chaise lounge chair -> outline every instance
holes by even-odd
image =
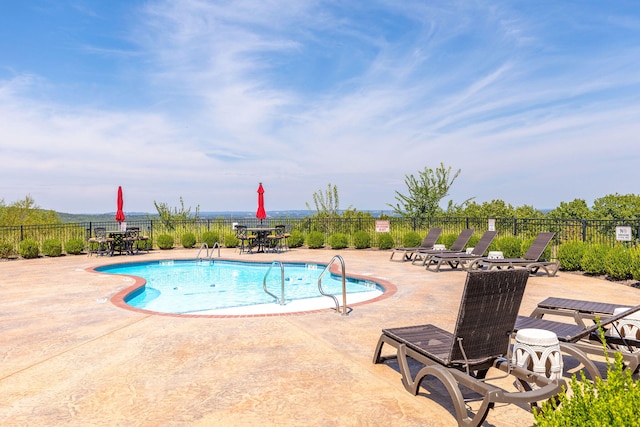
[[[470,253],[451,253],[433,254],[426,260],[425,265],[427,270],[438,272],[443,264],[448,264],[452,269],[456,269],[459,266],[468,271],[474,261],[482,257],[489,247],[491,243],[497,235],[497,231],[486,231]]]
[[[574,357],[582,363],[593,380],[601,374],[587,355],[603,356],[605,351],[598,332],[599,327],[605,328],[605,340],[608,356],[613,358],[615,352],[620,352],[627,369],[635,374],[640,366],[640,353],[634,350],[640,346],[640,341],[634,337],[625,337],[620,332],[621,327],[616,323],[623,322],[626,317],[640,310],[640,304],[618,314],[601,318],[599,322],[590,326],[583,326],[539,318],[523,316],[518,316],[515,326],[515,331],[528,328],[548,330],[555,333],[560,343],[561,351]]]
[[[425,237],[422,242],[420,246],[417,247],[395,248],[390,256],[390,260],[394,262],[393,258],[396,253],[400,253],[403,255],[401,260],[396,259],[395,261],[405,262],[406,261],[411,261],[414,254],[419,250],[426,250],[433,249],[434,246],[439,237],[442,232],[442,228],[432,228]]]
[[[532,243],[522,258],[509,258],[499,259],[481,258],[475,261],[471,268],[485,268],[489,269],[512,268],[523,267],[530,271],[531,274],[536,274],[539,269],[543,269],[548,276],[553,277],[557,273],[559,266],[559,262],[541,260],[543,253],[553,238],[555,234],[554,232],[540,232],[536,238]]]
[[[468,273],[453,334],[431,324],[388,329],[383,329],[374,353],[373,362],[380,363],[389,359],[397,359],[402,376],[403,386],[416,396],[426,376],[433,376],[444,384],[454,403],[456,417],[459,425],[478,426],[484,421],[489,411],[497,403],[511,403],[522,404],[542,401],[557,395],[564,384],[564,380],[553,380],[510,363],[510,340],[529,274],[523,270],[501,270],[495,271],[476,271]],[[521,392],[509,392],[491,383],[486,375],[492,366],[529,384],[535,384],[538,388]],[[469,413],[460,386],[468,388],[481,395],[483,401],[474,415]],[[410,371],[408,357],[425,365],[413,378]],[[396,348],[396,355],[382,356],[382,350],[384,343]]]
[[[422,261],[421,265],[424,266],[427,260],[430,256],[435,254],[450,253],[457,253],[462,252],[470,239],[474,232],[474,229],[464,229],[452,244],[449,249],[441,250],[434,249],[424,250],[421,249],[414,253],[412,264],[414,264],[418,261]]]

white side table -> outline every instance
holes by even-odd
[[[635,312],[615,322],[608,332],[611,336],[627,338],[634,340],[640,340],[640,312]],[[631,307],[619,307],[614,310],[614,315],[620,314],[628,310]],[[629,347],[622,345],[616,345],[617,349],[622,352],[629,352]],[[631,347],[634,352],[636,347]]]
[[[513,349],[512,363],[530,370],[538,374],[542,374],[551,379],[559,379],[562,375],[563,363],[559,343],[556,334],[550,331],[538,329],[522,329],[517,332]]]

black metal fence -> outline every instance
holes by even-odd
[[[632,230],[632,240],[626,244],[635,245],[639,241],[640,231],[640,220],[569,220],[547,219],[497,218],[442,217],[432,218],[419,227],[413,218],[401,217],[388,218],[389,224],[389,232],[397,246],[401,244],[403,235],[411,230],[425,235],[430,227],[443,227],[443,233],[458,234],[463,228],[474,228],[479,235],[487,230],[492,223],[499,236],[514,236],[524,238],[530,238],[542,231],[555,231],[554,246],[566,241],[581,241],[611,245],[616,243],[616,226],[630,226]],[[239,219],[225,218],[178,221],[167,224],[159,220],[141,220],[127,221],[127,227],[137,227],[154,242],[156,237],[161,234],[170,234],[178,245],[181,240],[182,235],[188,232],[194,233],[198,243],[202,242],[202,234],[207,230],[218,234],[222,243],[225,236],[234,233],[233,224],[242,224],[251,227],[262,225],[271,227],[284,223],[289,231],[298,231],[304,235],[312,231],[321,231],[325,236],[326,241],[331,234],[342,233],[351,238],[356,231],[364,231],[370,234],[372,246],[377,243],[376,218],[356,218],[352,219],[338,218],[296,217],[298,218],[269,218],[261,222],[256,219]],[[119,224],[113,221],[57,224],[53,225],[29,225],[0,227],[0,241],[11,245],[17,250],[20,241],[27,239],[34,239],[41,245],[46,239],[56,239],[63,243],[73,239],[87,240],[98,226],[111,231],[119,230]]]

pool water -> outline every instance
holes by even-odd
[[[157,312],[179,314],[254,314],[312,310],[336,306],[332,298],[320,295],[318,288],[318,277],[326,266],[316,264],[294,263],[284,263],[285,305],[277,304],[272,296],[263,290],[263,280],[268,270],[267,290],[280,298],[282,290],[281,269],[279,264],[219,260],[209,261],[187,261],[170,260],[152,262],[121,264],[100,267],[95,270],[105,273],[131,275],[145,278],[146,285],[133,291],[124,300],[130,306]],[[346,277],[347,304],[375,298],[381,295],[385,289],[371,281]],[[321,280],[324,293],[334,294],[342,304],[342,277],[326,272]]]

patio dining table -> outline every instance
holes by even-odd
[[[249,248],[249,253],[253,252],[254,248],[256,249],[256,253],[264,253],[266,248],[268,247],[268,236],[275,231],[275,227],[248,227],[247,230],[248,232],[255,233],[256,238],[250,241]]]

